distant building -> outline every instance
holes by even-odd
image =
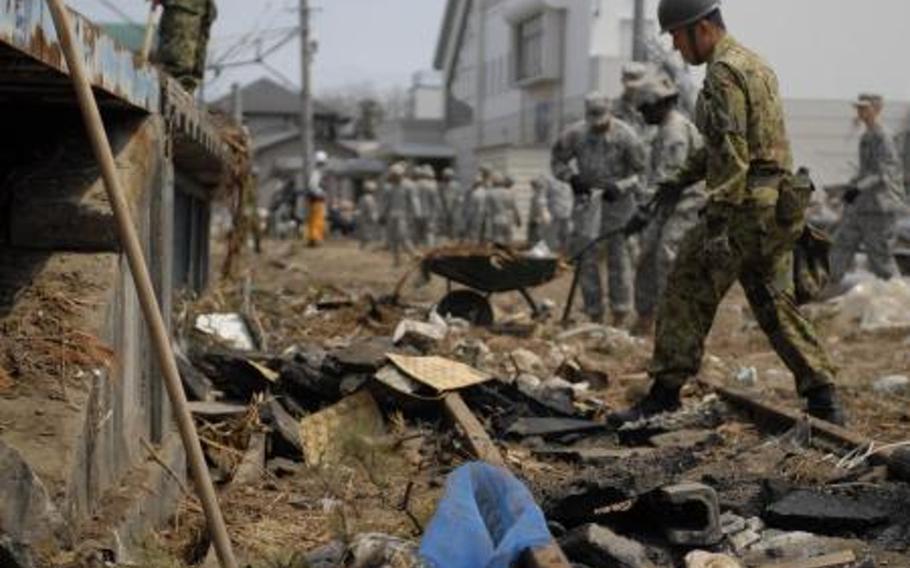
[[[445,99],[445,141],[455,150],[457,170],[462,180],[469,180],[480,162],[510,171],[521,183],[549,169],[549,148],[562,128],[582,118],[585,94],[596,89],[613,98],[621,93],[621,66],[632,58],[634,0],[447,0],[433,65],[441,73]],[[822,100],[787,100],[785,109],[797,164],[807,166],[828,184],[848,178],[856,162],[859,130],[852,127],[854,112],[848,101]],[[656,35],[656,0],[645,0],[646,32],[649,58],[668,68],[679,69],[680,61]],[[910,108],[906,103],[889,101],[884,118],[895,133],[906,129],[904,122]]]
[[[455,149],[446,142],[445,109],[445,94],[441,77],[437,72],[421,71],[412,75],[412,84],[408,91],[408,97],[404,116],[388,118],[379,128],[379,140],[380,144],[377,154],[387,161],[405,160],[415,163],[426,163],[432,165],[437,172],[451,165],[456,157]]]
[[[413,119],[422,120],[435,120],[442,121],[445,117],[445,94],[441,75],[437,72],[421,71],[413,74],[412,84],[408,91],[408,116]]]
[[[300,124],[300,111],[301,103],[299,93],[286,88],[267,78],[261,78],[240,88],[238,93],[242,109],[243,119],[253,138],[254,158],[261,180],[267,181],[277,177],[291,179],[298,176],[302,168]],[[325,152],[334,160],[346,159],[356,156],[355,152],[339,143],[339,130],[352,119],[316,100],[314,104],[314,141],[316,150]],[[211,107],[226,113],[233,113],[234,95],[229,94],[211,103]],[[267,206],[277,185],[267,183],[262,186],[270,188],[259,193],[259,206]]]
[[[548,161],[548,148],[563,127],[582,118],[584,97],[589,91],[598,90],[615,97],[621,92],[620,74],[623,63],[631,59],[634,0],[607,2],[596,0],[448,0],[434,60],[434,67],[442,72],[446,99],[446,139],[456,149],[458,170],[462,178],[468,179],[481,161],[511,171],[517,178],[527,180],[540,172]],[[656,0],[647,0],[646,14],[656,14]],[[647,19],[645,28],[653,34],[657,23]]]

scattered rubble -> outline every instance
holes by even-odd
[[[910,529],[910,520],[848,488],[862,473],[839,471],[829,455],[794,441],[780,442],[745,422],[727,403],[697,384],[686,389],[684,409],[611,431],[604,418],[630,391],[648,383],[642,368],[614,364],[617,359],[646,358],[649,343],[609,326],[586,324],[565,331],[539,322],[527,337],[502,333],[502,327],[474,327],[456,317],[439,317],[429,302],[408,307],[363,300],[335,289],[338,304],[307,297],[301,308],[316,306],[324,337],[273,341],[277,351],[241,350],[199,332],[189,336],[181,368],[212,468],[229,502],[243,502],[253,525],[267,522],[255,507],[272,498],[284,512],[282,531],[290,529],[295,517],[314,523],[299,559],[311,566],[420,566],[420,550],[444,501],[442,479],[465,463],[479,458],[509,469],[530,489],[526,503],[537,509],[568,558],[580,566],[743,568],[833,557],[846,548],[827,534],[890,550]],[[737,385],[760,389],[770,376],[768,368],[747,360],[736,366],[718,358],[707,366]],[[899,393],[903,381],[889,377],[876,383],[876,391]],[[454,537],[448,528],[448,542],[464,549],[465,537]],[[824,483],[845,483],[846,490],[825,490]],[[260,308],[267,331],[275,316]],[[514,309],[497,312],[511,326]],[[205,314],[236,313],[216,305]]]

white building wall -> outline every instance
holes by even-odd
[[[411,118],[419,120],[442,120],[445,115],[445,94],[442,87],[435,87],[417,86],[412,89],[411,94]]]

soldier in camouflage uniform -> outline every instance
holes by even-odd
[[[367,180],[363,186],[363,192],[359,198],[357,204],[357,231],[361,249],[365,249],[369,243],[375,241],[378,236],[379,222],[380,213],[376,195],[378,187],[375,181],[371,180]]]
[[[654,382],[648,395],[631,409],[610,415],[610,423],[617,425],[680,408],[680,388],[700,369],[706,339],[720,303],[734,283],[740,281],[759,325],[794,376],[799,394],[808,399],[807,412],[822,419],[842,423],[844,418],[834,392],[835,368],[810,322],[800,313],[793,295],[793,246],[804,230],[808,187],[796,185],[777,77],[765,62],[726,33],[719,0],[660,0],[659,17],[663,29],[673,34],[674,46],[691,65],[707,64],[706,76],[697,107],[696,122],[705,139],[705,148],[692,157],[683,169],[658,191],[675,193],[704,178],[708,202],[701,222],[685,236],[658,311],[655,345],[650,372]]]
[[[514,193],[514,181],[507,175],[501,177],[487,193],[486,215],[487,223],[492,241],[499,244],[510,245],[514,239],[514,227],[521,227],[522,222]]]
[[[461,215],[465,195],[461,185],[455,178],[455,171],[451,168],[445,168],[442,173],[442,178],[438,185],[440,209],[440,233],[449,239],[456,238],[458,229],[462,224]]]
[[[891,135],[879,119],[883,104],[882,96],[862,94],[855,104],[858,118],[867,126],[859,147],[859,170],[843,197],[846,204],[843,220],[836,233],[831,255],[832,283],[838,283],[851,266],[855,255],[862,243],[866,251],[869,269],[879,278],[888,279],[900,274],[894,256],[894,248],[898,215],[904,208],[903,176],[902,167]]]
[[[416,187],[413,182],[405,177],[406,167],[401,163],[392,165],[387,176],[387,185],[384,192],[380,218],[380,222],[385,224],[387,237],[387,243],[394,257],[394,266],[399,266],[401,262],[400,256],[402,247],[409,255],[415,252],[410,239],[409,222],[414,219],[421,217],[421,203]]]
[[[568,254],[572,228],[573,195],[570,187],[564,183],[546,176],[541,176],[547,185],[547,207],[551,218],[550,229],[546,237],[551,249],[562,254]]]
[[[531,186],[532,192],[528,222],[527,240],[529,244],[533,245],[546,238],[550,233],[550,227],[552,220],[548,205],[548,195],[549,183],[545,176],[540,176],[531,180]]]
[[[439,191],[434,170],[429,164],[415,168],[415,181],[421,204],[421,214],[415,221],[416,244],[432,248],[435,244],[437,225],[441,208]]]
[[[663,294],[667,279],[683,237],[697,223],[699,211],[705,206],[703,185],[699,183],[670,196],[670,200],[653,202],[654,211],[648,211],[651,220],[641,237],[642,252],[637,269],[635,283],[635,306],[638,319],[634,331],[643,336],[651,334],[657,302]],[[654,77],[639,90],[640,109],[647,124],[658,127],[651,144],[648,193],[653,194],[659,185],[677,174],[692,156],[702,149],[703,141],[696,127],[677,109],[678,89],[670,78],[662,74]]]
[[[612,237],[606,240],[609,294],[614,326],[623,325],[632,307],[632,268],[628,244],[623,229],[636,211],[636,194],[640,189],[646,170],[646,152],[638,137],[630,126],[610,114],[608,101],[604,96],[594,93],[586,98],[586,120],[570,127],[561,135],[552,149],[551,164],[553,175],[558,179],[570,184],[576,199],[576,207],[579,217],[575,220],[577,230],[573,245],[577,252],[594,238],[591,224],[593,213],[590,206],[592,198],[600,201],[600,234],[614,233]],[[581,262],[581,284],[586,313],[596,322],[604,319],[603,295],[597,263],[597,250],[591,250]]]
[[[487,201],[487,196],[491,182],[492,173],[482,169],[478,174],[470,191],[465,198],[463,212],[463,227],[461,233],[461,237],[464,241],[481,243],[488,239],[489,230],[485,225]]]
[[[157,52],[157,61],[171,75],[180,81],[188,91],[193,92],[204,78],[207,49],[211,27],[217,16],[217,11],[214,0],[153,0],[154,3],[163,5],[164,11],[159,28],[159,44]]]

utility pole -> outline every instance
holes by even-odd
[[[313,108],[311,79],[312,49],[310,21],[310,10],[309,0],[299,0],[301,52],[301,105],[300,126],[301,132],[302,182],[301,189],[305,191],[308,187],[312,169],[313,149]]]
[[[635,0],[634,9],[633,32],[633,41],[632,52],[634,61],[643,62],[647,61],[647,54],[645,32],[645,0]]]
[[[236,122],[238,126],[242,126],[244,114],[243,107],[243,100],[241,86],[237,83],[232,83],[232,103],[231,107],[233,119]]]

